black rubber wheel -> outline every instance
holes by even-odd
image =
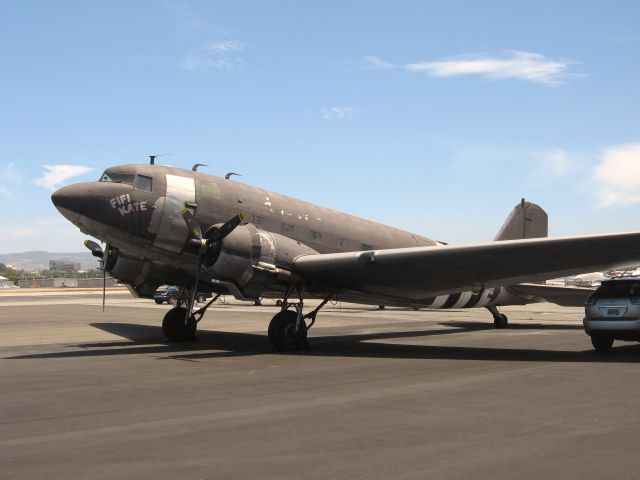
[[[162,327],[163,332],[166,338],[171,341],[190,341],[195,339],[195,334],[197,325],[193,315],[187,323],[186,316],[186,309],[181,307],[170,309],[163,318]]]
[[[276,306],[281,306],[282,304],[282,300],[276,300]]]
[[[277,351],[305,350],[309,347],[307,339],[307,330],[306,325],[303,321],[300,331],[295,336],[295,326],[297,315],[295,311],[291,310],[286,310],[278,313],[273,317],[269,325],[268,331],[268,335],[270,342]]]
[[[609,336],[600,334],[591,334],[591,342],[596,351],[601,352],[605,352],[610,350],[615,340]]]
[[[380,310],[384,310],[385,309],[385,305],[378,305],[378,309]]]
[[[196,297],[196,302],[199,303],[204,303],[206,300],[206,296],[203,294],[198,294]]]
[[[162,304],[163,302],[163,301],[159,299],[155,299],[155,303],[158,304]]]
[[[173,295],[169,295],[167,299],[167,303],[170,305],[175,305],[177,301],[177,297]]]
[[[495,328],[502,329],[504,329],[508,327],[508,317],[504,314],[499,314],[496,316],[494,316],[494,324]]]

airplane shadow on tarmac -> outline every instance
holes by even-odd
[[[369,333],[363,334],[327,335],[310,338],[311,348],[303,351],[286,352],[282,355],[299,355],[325,357],[348,357],[410,359],[433,359],[496,361],[640,363],[640,345],[633,343],[625,343],[604,354],[599,353],[590,348],[580,351],[505,348],[448,346],[382,343],[386,340],[432,337],[483,330],[494,330],[492,325],[470,322],[448,321],[438,323],[445,328],[437,329]],[[181,343],[166,342],[160,327],[125,323],[92,323],[93,327],[129,339],[124,341],[87,343],[72,345],[79,350],[14,356],[4,358],[13,359],[61,358],[141,354],[161,354],[164,359],[195,361],[211,358],[273,354],[273,350],[265,334],[226,332],[199,330],[197,341]],[[536,330],[582,330],[580,325],[510,324],[509,330],[531,329]],[[325,332],[338,328],[324,328]],[[585,335],[585,348],[589,342]],[[497,336],[504,331],[496,331]]]

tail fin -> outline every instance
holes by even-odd
[[[519,205],[515,206],[502,226],[494,238],[495,241],[504,240],[510,240],[534,238],[544,237],[548,236],[548,215],[543,209],[534,203],[526,202],[524,197]]]

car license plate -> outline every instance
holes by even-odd
[[[608,308],[607,311],[607,315],[610,316],[616,316],[620,315],[620,309],[618,308]]]

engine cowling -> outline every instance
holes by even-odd
[[[106,264],[106,271],[114,278],[126,284],[130,291],[138,297],[153,298],[154,293],[158,286],[163,283],[176,284],[187,284],[191,281],[191,277],[182,271],[162,263],[139,257],[130,253],[112,247],[108,247],[108,258]]]
[[[277,283],[293,283],[297,279],[291,271],[294,259],[300,255],[317,254],[317,251],[297,241],[282,235],[262,230],[251,224],[245,224],[237,227],[221,241],[207,269],[212,276],[232,282],[248,297],[258,297],[264,288]]]

